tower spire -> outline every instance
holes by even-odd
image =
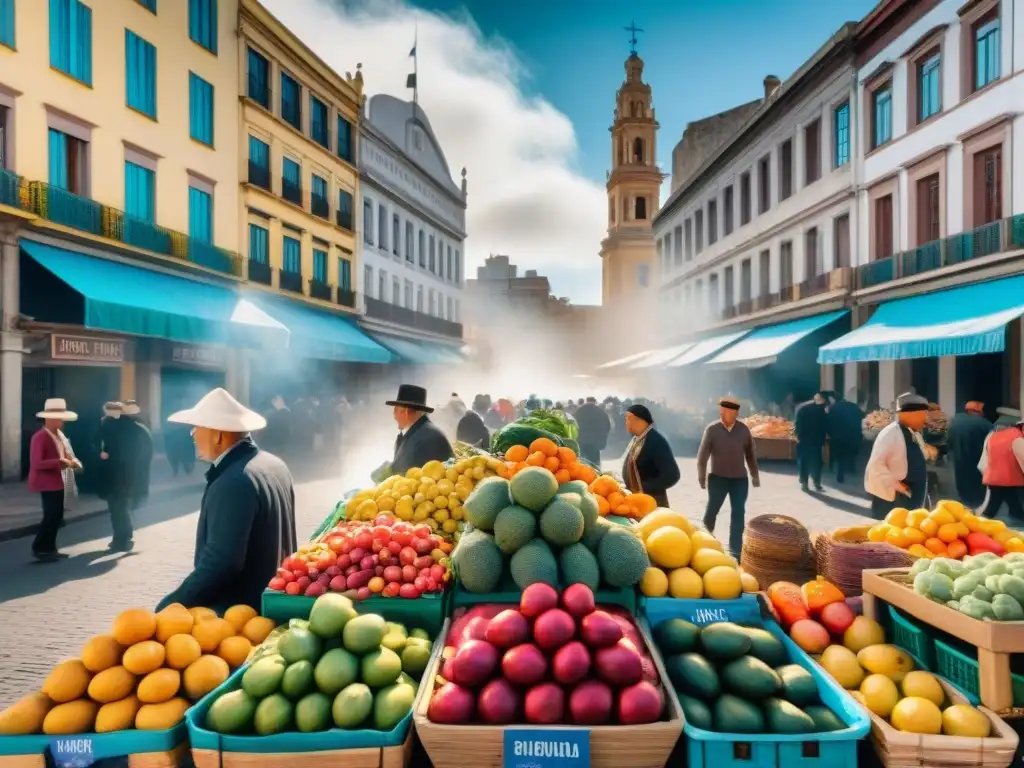
[[[637,43],[638,45],[637,33],[643,33],[644,29],[636,27],[635,22],[631,21],[630,26],[624,28],[624,30],[630,33],[630,54],[635,56],[637,53]]]

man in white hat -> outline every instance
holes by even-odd
[[[61,429],[66,422],[77,421],[78,414],[69,410],[64,398],[50,398],[45,401],[44,408],[35,415],[43,421],[43,426],[31,437],[28,490],[40,493],[43,513],[43,518],[32,546],[33,557],[42,562],[54,562],[67,556],[57,550],[56,539],[63,522],[66,489],[74,490],[73,472],[82,469],[82,464],[75,456],[70,444]]]
[[[193,572],[158,604],[157,611],[172,603],[180,603],[188,607],[208,606],[220,611],[237,604],[247,604],[259,611],[261,593],[283,559],[297,549],[294,513],[295,499],[292,476],[282,460],[256,446],[249,434],[266,426],[264,417],[246,408],[221,387],[208,393],[192,408],[172,414],[167,421],[191,426],[198,458],[212,465],[206,475],[208,484],[202,500],[197,530]]]
[[[880,431],[874,442],[865,472],[864,488],[872,498],[872,514],[877,519],[883,519],[888,512],[897,507],[915,509],[924,506],[927,495],[927,469],[922,432],[928,416],[928,400],[909,391],[897,397],[897,418]]]

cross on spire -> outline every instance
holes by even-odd
[[[644,29],[635,27],[635,22],[631,22],[630,26],[624,28],[625,31],[630,32],[631,36],[629,41],[630,43],[630,51],[631,55],[635,55],[637,52],[636,47],[638,42],[637,33],[643,33]]]

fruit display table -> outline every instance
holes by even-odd
[[[757,460],[772,461],[796,461],[797,443],[795,439],[787,438],[777,438],[753,437]]]
[[[979,697],[983,705],[999,713],[1013,706],[1013,697],[1010,664],[1010,654],[1024,653],[1024,622],[979,621],[926,598],[913,591],[907,569],[889,570],[864,570],[863,579],[863,612],[869,619],[882,620],[884,607],[881,603],[887,603],[931,626],[976,647],[978,655],[979,675]]]

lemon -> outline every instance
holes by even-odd
[[[738,598],[743,591],[740,573],[734,565],[719,565],[711,568],[703,574],[704,595],[710,599],[730,600]]]
[[[907,673],[900,685],[901,691],[905,697],[918,697],[926,699],[941,707],[946,698],[944,690],[936,677],[927,671],[912,671]]]
[[[394,511],[396,504],[396,500],[390,495],[382,496],[376,501],[377,509],[381,512],[389,512]]]
[[[909,510],[901,507],[898,507],[891,510],[885,517],[885,522],[894,527],[899,528],[904,528],[907,524],[907,518],[909,514]]]
[[[872,713],[884,718],[888,718],[899,700],[899,693],[895,683],[885,675],[879,674],[870,674],[861,683],[859,690],[864,700],[864,704]]]
[[[751,574],[741,571],[740,575],[743,592],[748,593],[755,593],[760,591],[760,587],[756,578]]]
[[[405,496],[396,503],[394,513],[399,519],[405,521],[411,521],[413,517],[414,509],[411,497]]]
[[[411,467],[406,473],[406,478],[414,480],[418,480],[422,477],[423,473],[421,468],[417,467]]]
[[[454,533],[457,529],[457,524],[456,520],[452,519],[445,519],[442,524],[442,529],[447,533]]]
[[[634,531],[643,541],[656,530],[666,527],[674,527],[680,529],[688,534],[692,534],[694,530],[693,526],[687,518],[680,513],[664,508],[659,508],[644,517],[634,528]]]
[[[680,568],[689,564],[691,553],[691,541],[686,532],[676,527],[664,527],[651,532],[646,541],[646,548],[652,562],[656,565],[668,568]]]
[[[712,534],[702,530],[697,530],[691,536],[691,542],[694,553],[702,549],[710,549],[722,552],[724,548],[721,542],[716,539]]]
[[[673,569],[668,576],[668,584],[669,594],[674,598],[702,598],[704,593],[704,585],[701,576],[690,567]]]
[[[449,497],[442,495],[437,496],[432,500],[435,506],[438,510],[447,509],[449,505]]]
[[[990,736],[991,724],[988,718],[980,711],[972,706],[964,704],[957,704],[949,707],[942,712],[942,732],[948,735],[984,738]]]
[[[663,597],[668,593],[669,585],[669,578],[661,568],[652,566],[647,568],[644,573],[640,582],[640,589],[643,595],[650,597]]]
[[[720,566],[727,566],[735,569],[738,567],[734,558],[718,550],[707,548],[702,548],[694,551],[690,560],[689,564],[698,574],[703,575],[712,568]]]
[[[938,706],[933,702],[920,697],[907,697],[896,703],[891,712],[890,719],[892,726],[901,731],[909,733],[935,735],[939,734],[942,730],[943,724],[943,716]]]

